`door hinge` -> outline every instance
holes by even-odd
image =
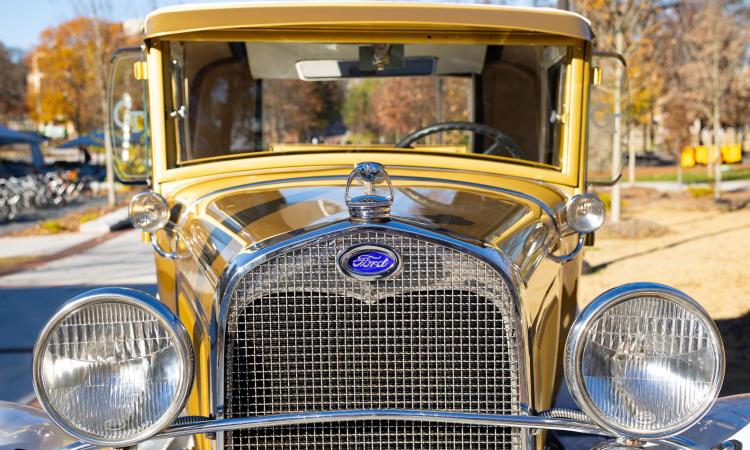
[[[147,65],[146,61],[138,61],[134,63],[133,70],[134,78],[137,80],[148,80],[148,74]]]

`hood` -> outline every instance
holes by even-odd
[[[285,184],[280,187],[267,187],[250,185],[230,187],[200,197],[189,204],[182,205],[182,214],[179,222],[180,242],[207,271],[212,279],[217,280],[229,261],[238,253],[246,249],[263,245],[266,240],[289,234],[295,234],[349,218],[348,210],[344,200],[345,186],[338,180],[322,180]],[[543,256],[543,251],[551,239],[557,236],[553,211],[555,207],[519,190],[446,181],[424,182],[394,178],[394,199],[391,211],[392,218],[478,244],[496,247],[521,269]],[[548,201],[556,198],[558,203],[565,200],[561,194],[535,183],[527,183],[534,190],[544,189]]]

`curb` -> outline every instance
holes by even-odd
[[[102,216],[94,220],[80,224],[79,232],[90,234],[102,234],[133,227],[132,226],[128,213],[128,207],[123,207]]]

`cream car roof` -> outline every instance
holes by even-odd
[[[143,28],[146,39],[177,34],[238,29],[301,27],[344,27],[348,25],[380,27],[385,26],[397,28],[401,26],[420,29],[509,30],[555,35],[586,40],[594,39],[589,21],[578,14],[558,9],[521,7],[465,3],[365,1],[360,2],[316,1],[278,1],[274,2],[261,2],[202,4],[192,4],[158,9],[147,16]]]

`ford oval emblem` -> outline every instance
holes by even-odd
[[[400,264],[400,259],[397,253],[392,249],[379,245],[364,244],[349,248],[338,258],[338,265],[343,273],[358,280],[371,281],[384,278],[394,273],[398,268]]]

